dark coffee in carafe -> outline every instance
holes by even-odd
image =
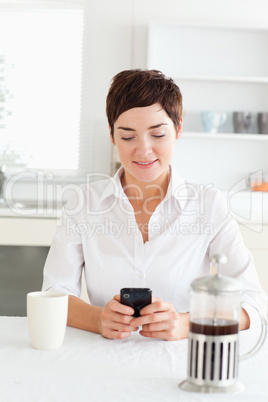
[[[201,319],[197,319],[190,322],[190,331],[193,333],[202,334],[212,336],[219,336],[230,335],[238,333],[239,329],[239,325],[237,321],[230,320],[224,319],[218,319],[214,321],[211,319],[203,318],[205,319],[199,318]]]

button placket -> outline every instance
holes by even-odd
[[[162,233],[161,222],[159,219],[159,215],[160,211],[159,210],[159,205],[152,215],[149,221],[148,230],[148,237],[149,241],[153,240],[154,239],[160,235]]]
[[[145,270],[144,251],[144,247],[142,235],[140,231],[138,230],[139,231],[135,233],[135,286],[140,287],[145,287]]]
[[[146,287],[146,276],[145,271],[146,267],[144,246],[142,234],[138,227],[135,217],[134,211],[130,203],[129,204],[132,212],[129,220],[128,232],[133,234],[135,239],[135,251],[134,262],[135,266],[134,281],[136,287]]]

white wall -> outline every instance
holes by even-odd
[[[94,144],[95,158],[94,165],[96,173],[110,173],[111,144],[109,138],[108,125],[105,112],[106,102],[106,97],[112,77],[121,70],[132,68],[131,64],[132,52],[133,1],[117,0],[87,0],[90,25],[89,32],[90,37],[85,38],[91,48],[92,59],[90,71],[92,80],[90,84],[92,88],[93,95],[89,101],[89,111],[90,117],[93,122],[92,128],[94,132]]]
[[[134,67],[145,67],[146,53],[146,41],[147,27],[150,21],[159,22],[192,22],[197,23],[202,22],[210,23],[248,25],[267,25],[268,5],[267,0],[164,0],[134,0],[134,38],[133,61]],[[178,43],[178,53],[180,51]]]
[[[111,148],[105,112],[105,100],[111,78],[119,71],[130,68],[147,68],[147,33],[148,25],[151,21],[158,22],[203,22],[225,24],[268,26],[268,1],[264,0],[136,0],[90,0],[88,4],[92,23],[90,28],[91,39],[89,44],[92,48],[92,83],[94,90],[94,104],[91,104],[91,113],[93,120],[93,126],[95,138],[95,172],[110,173],[110,158]],[[213,181],[217,187],[226,190],[234,183],[244,176],[248,174],[248,170],[238,168],[233,178],[232,175],[233,168],[239,165],[239,155],[235,155],[235,164],[226,166],[226,172],[223,172],[221,160],[217,159],[217,149],[215,158],[207,160],[203,173],[205,175],[213,170],[213,178],[209,177],[207,181]],[[196,166],[191,165],[189,172],[189,179],[195,179]],[[177,167],[186,172],[184,160],[181,160]],[[242,151],[243,159],[247,159],[247,147]],[[190,159],[196,158],[194,148]],[[178,48],[173,50],[180,52],[180,47],[178,43]],[[182,150],[185,154],[184,149],[188,151],[188,146]],[[200,151],[200,147],[194,147]]]

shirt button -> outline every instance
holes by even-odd
[[[139,273],[138,276],[141,280],[142,279],[144,278],[144,274],[143,273]]]

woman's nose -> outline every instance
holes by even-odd
[[[150,140],[146,138],[144,138],[140,140],[138,144],[138,151],[141,156],[145,156],[149,155],[152,151],[152,145]]]

